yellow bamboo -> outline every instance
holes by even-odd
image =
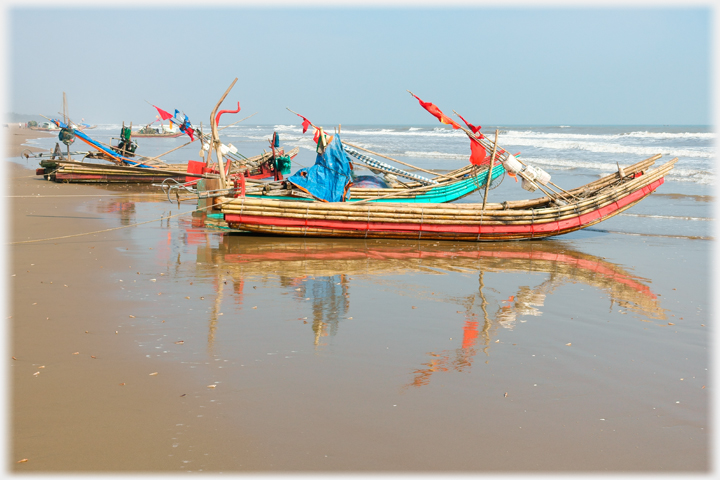
[[[498,135],[499,131],[496,128],[495,136],[495,140],[493,145],[493,149],[490,162],[489,171],[491,173],[494,164],[497,147]],[[485,207],[488,194],[489,188],[491,181],[490,174],[486,182],[486,186],[483,199],[482,210],[485,210]]]

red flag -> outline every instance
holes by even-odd
[[[475,127],[475,126],[469,123],[459,114],[457,114],[469,128],[474,134],[478,134],[480,129],[483,127],[479,126]],[[483,137],[482,133],[479,138],[483,138]]]
[[[486,162],[487,153],[485,147],[477,142],[471,139],[471,150],[470,163],[476,165],[480,165]]]
[[[172,115],[169,113],[165,111],[154,105],[152,106],[155,107],[159,113],[162,119],[165,120],[172,118]]]
[[[319,139],[320,131],[319,129],[315,129],[314,138],[313,136],[313,140],[317,145],[317,143]]]
[[[185,133],[187,133],[191,139],[192,140],[194,141],[194,136],[193,138],[194,130],[194,129],[189,127],[185,129]]]
[[[311,123],[308,119],[301,115],[297,114],[295,115],[297,115],[303,119],[302,125],[303,129],[303,134],[306,133],[307,130]]]
[[[438,107],[433,104],[429,102],[423,102],[420,98],[415,95],[411,93],[415,98],[419,100],[420,105],[437,118],[442,123],[451,125],[455,129],[459,129],[460,127],[458,124],[448,117],[444,115],[442,111]]]

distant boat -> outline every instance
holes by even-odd
[[[175,138],[184,134],[181,131],[172,129],[172,125],[169,130],[167,126],[161,125],[158,127],[151,127],[150,125],[146,125],[146,126],[136,131],[132,131],[132,136],[146,138]]]
[[[28,128],[32,130],[39,131],[44,131],[59,132],[61,129],[53,123],[49,122],[43,122],[43,123],[35,125],[28,125]]]

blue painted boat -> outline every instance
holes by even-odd
[[[71,129],[75,136],[88,145],[100,151],[112,159],[121,164],[143,168],[156,168],[156,166],[145,164],[134,159],[123,156],[116,151],[94,140],[86,135],[81,131],[77,129]],[[53,119],[52,122],[56,124],[61,129],[68,129],[68,126],[62,121]]]

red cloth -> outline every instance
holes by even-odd
[[[303,134],[306,133],[307,130],[311,123],[308,119],[301,115],[297,114],[295,115],[297,115],[303,119],[302,125],[303,129]]]
[[[483,163],[487,163],[487,153],[485,147],[474,140],[471,139],[470,143],[471,149],[470,163],[477,165],[482,165]]]
[[[163,120],[167,120],[173,117],[172,116],[170,113],[169,113],[165,111],[154,105],[152,106],[155,107]]]
[[[457,114],[459,118],[461,118],[463,121],[473,133],[477,134],[482,127],[481,126],[477,126],[477,127],[467,122],[461,115]],[[482,137],[483,136],[479,137],[482,138]]]
[[[412,95],[419,101],[420,105],[437,118],[442,123],[451,125],[455,129],[459,129],[460,127],[458,124],[448,117],[444,115],[442,111],[438,107],[431,103],[422,101],[420,98],[413,94]]]

